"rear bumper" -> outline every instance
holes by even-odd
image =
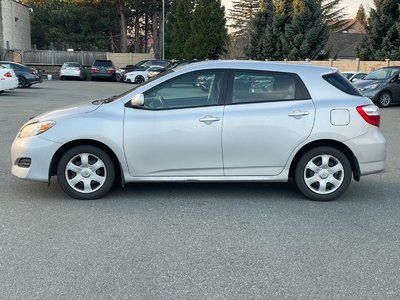
[[[91,78],[95,78],[98,79],[96,78],[111,79],[115,79],[115,73],[91,73]]]
[[[0,85],[0,90],[12,90],[17,88],[18,86],[18,78],[9,78],[5,80],[1,80]]]
[[[383,135],[379,129],[371,126],[371,127],[367,133],[344,143],[352,150],[358,161],[360,169],[360,175],[366,175],[380,172],[385,169],[385,165],[387,146],[386,141]]]

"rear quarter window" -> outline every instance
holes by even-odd
[[[362,96],[361,94],[355,86],[347,79],[338,73],[336,72],[337,73],[327,74],[322,76],[324,80],[325,80],[332,85],[343,92],[350,95],[357,96]]]

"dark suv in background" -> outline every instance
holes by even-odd
[[[392,67],[387,67],[376,70],[366,76],[361,80],[359,80],[353,83],[362,93],[365,96],[369,98],[381,108],[387,107],[393,103],[400,103],[400,66],[390,66]]]
[[[27,88],[32,86],[32,84],[41,83],[42,79],[40,74],[38,70],[25,65],[14,62],[4,61],[0,61],[0,66],[5,67],[3,68],[13,69],[15,73],[18,78],[18,87],[23,88]]]
[[[104,79],[108,79],[114,81],[115,81],[116,76],[116,69],[114,63],[110,60],[95,60],[91,68],[91,77],[90,75],[91,80]]]

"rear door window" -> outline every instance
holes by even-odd
[[[233,75],[232,104],[245,103],[292,100],[310,99],[310,96],[304,85],[298,77],[297,75],[289,73],[253,71],[251,70],[243,70],[239,71],[235,71]]]

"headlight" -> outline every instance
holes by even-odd
[[[53,121],[45,121],[43,122],[31,123],[21,128],[18,137],[21,138],[29,137],[38,135],[48,130],[53,127],[56,123]]]
[[[383,83],[376,83],[366,86],[360,90],[363,91],[370,90],[379,88],[382,84]]]

